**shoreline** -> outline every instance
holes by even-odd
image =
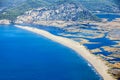
[[[80,45],[80,43],[67,38],[62,37],[58,36],[56,36],[46,31],[39,29],[27,26],[14,25],[17,27],[25,30],[26,30],[36,33],[43,36],[47,38],[63,45],[69,48],[70,48],[80,55],[91,64],[98,73],[102,76],[103,80],[117,80],[113,78],[108,72],[109,67],[108,67],[104,61],[103,61],[98,57],[90,53],[89,50],[88,50],[82,45]]]

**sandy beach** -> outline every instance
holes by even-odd
[[[109,67],[104,63],[106,62],[103,61],[98,57],[90,53],[89,50],[87,50],[83,45],[79,45],[81,44],[77,42],[70,39],[58,36],[56,36],[46,31],[39,29],[27,26],[14,25],[16,26],[16,27],[30,31],[41,35],[45,37],[61,44],[65,46],[70,48],[76,52],[88,61],[96,70],[103,78],[105,80],[117,80],[115,79],[109,74],[108,75],[108,71]]]

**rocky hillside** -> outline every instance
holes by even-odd
[[[71,2],[62,2],[60,3],[59,3],[47,8],[43,8],[43,7],[29,11],[24,14],[24,15],[17,17],[16,23],[22,22],[25,23],[37,21],[39,20],[40,21],[51,21],[55,20],[64,21],[74,21],[89,20],[96,20],[98,19],[87,10],[79,3]]]
[[[72,18],[67,16],[66,18],[63,19],[67,20],[67,18],[70,18],[70,21],[72,19],[74,20],[74,19],[76,19],[76,17],[79,17],[77,18],[78,21],[78,18],[80,19],[81,18],[81,19],[85,19],[88,18],[88,21],[91,18],[91,19],[94,19],[93,15],[92,16],[90,12],[107,12],[108,13],[109,12],[109,13],[112,13],[115,12],[116,13],[116,12],[119,12],[118,5],[120,4],[118,2],[119,0],[13,0],[11,1],[11,0],[0,0],[0,19],[8,19],[14,21],[18,16],[23,15],[26,11],[32,10],[41,7],[43,8],[43,7],[47,7],[45,9],[47,11],[48,10],[50,11],[50,8],[51,8],[51,10],[59,10],[60,7],[60,4],[63,4],[64,5],[63,3],[65,3],[65,2],[73,3],[75,2],[79,4],[74,4],[75,6],[77,6],[77,7],[80,6],[79,8],[83,8],[84,7],[83,12],[80,12],[80,15],[78,9],[76,8],[76,10],[74,10],[74,11],[77,11],[76,13],[77,15],[74,17],[75,14],[72,14],[73,17]],[[59,4],[59,7],[52,7],[52,8],[50,6],[52,5],[53,6],[54,5],[55,6],[56,5],[57,6],[57,4]],[[58,19],[59,18],[60,19],[59,15],[57,14],[57,17],[56,17]],[[49,18],[53,18],[53,16],[51,15],[49,16]],[[63,14],[62,15],[60,14],[62,19],[64,16]],[[68,16],[73,11],[69,12]],[[81,5],[83,6],[81,7]],[[85,17],[84,15],[86,15]],[[52,13],[55,14],[55,13]],[[67,6],[69,6],[67,5]],[[85,9],[85,8],[87,8]],[[74,17],[74,19],[73,18]],[[49,7],[49,8],[48,7]],[[54,9],[53,8],[54,8]],[[75,8],[74,8],[75,9]],[[87,9],[87,10],[86,10]],[[65,11],[65,10],[64,11]],[[70,10],[69,11],[70,11]],[[45,11],[44,11],[45,12]],[[51,12],[50,12],[51,13]],[[49,13],[48,13],[49,14]],[[80,16],[81,15],[81,16]],[[55,16],[54,17],[55,17]],[[92,18],[93,17],[93,18]]]

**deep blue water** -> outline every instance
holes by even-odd
[[[96,16],[100,18],[105,18],[109,20],[107,21],[111,21],[115,19],[116,18],[120,18],[120,14],[96,14]]]
[[[50,40],[46,38],[31,32],[25,30],[19,29],[11,25],[7,26],[0,25],[0,80],[99,80],[101,79],[99,75],[94,71],[92,67],[87,64],[89,63],[72,50],[64,46]]]

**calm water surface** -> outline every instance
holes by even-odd
[[[111,21],[117,18],[120,18],[120,14],[96,14],[96,16],[98,16],[100,18],[105,18],[109,21]]]
[[[28,31],[20,29],[17,28],[12,25],[6,26],[0,25],[0,80],[101,80],[100,76],[94,71],[92,67],[89,66],[87,61],[85,61],[82,57],[77,55],[75,52],[68,48],[50,40],[46,38]]]

